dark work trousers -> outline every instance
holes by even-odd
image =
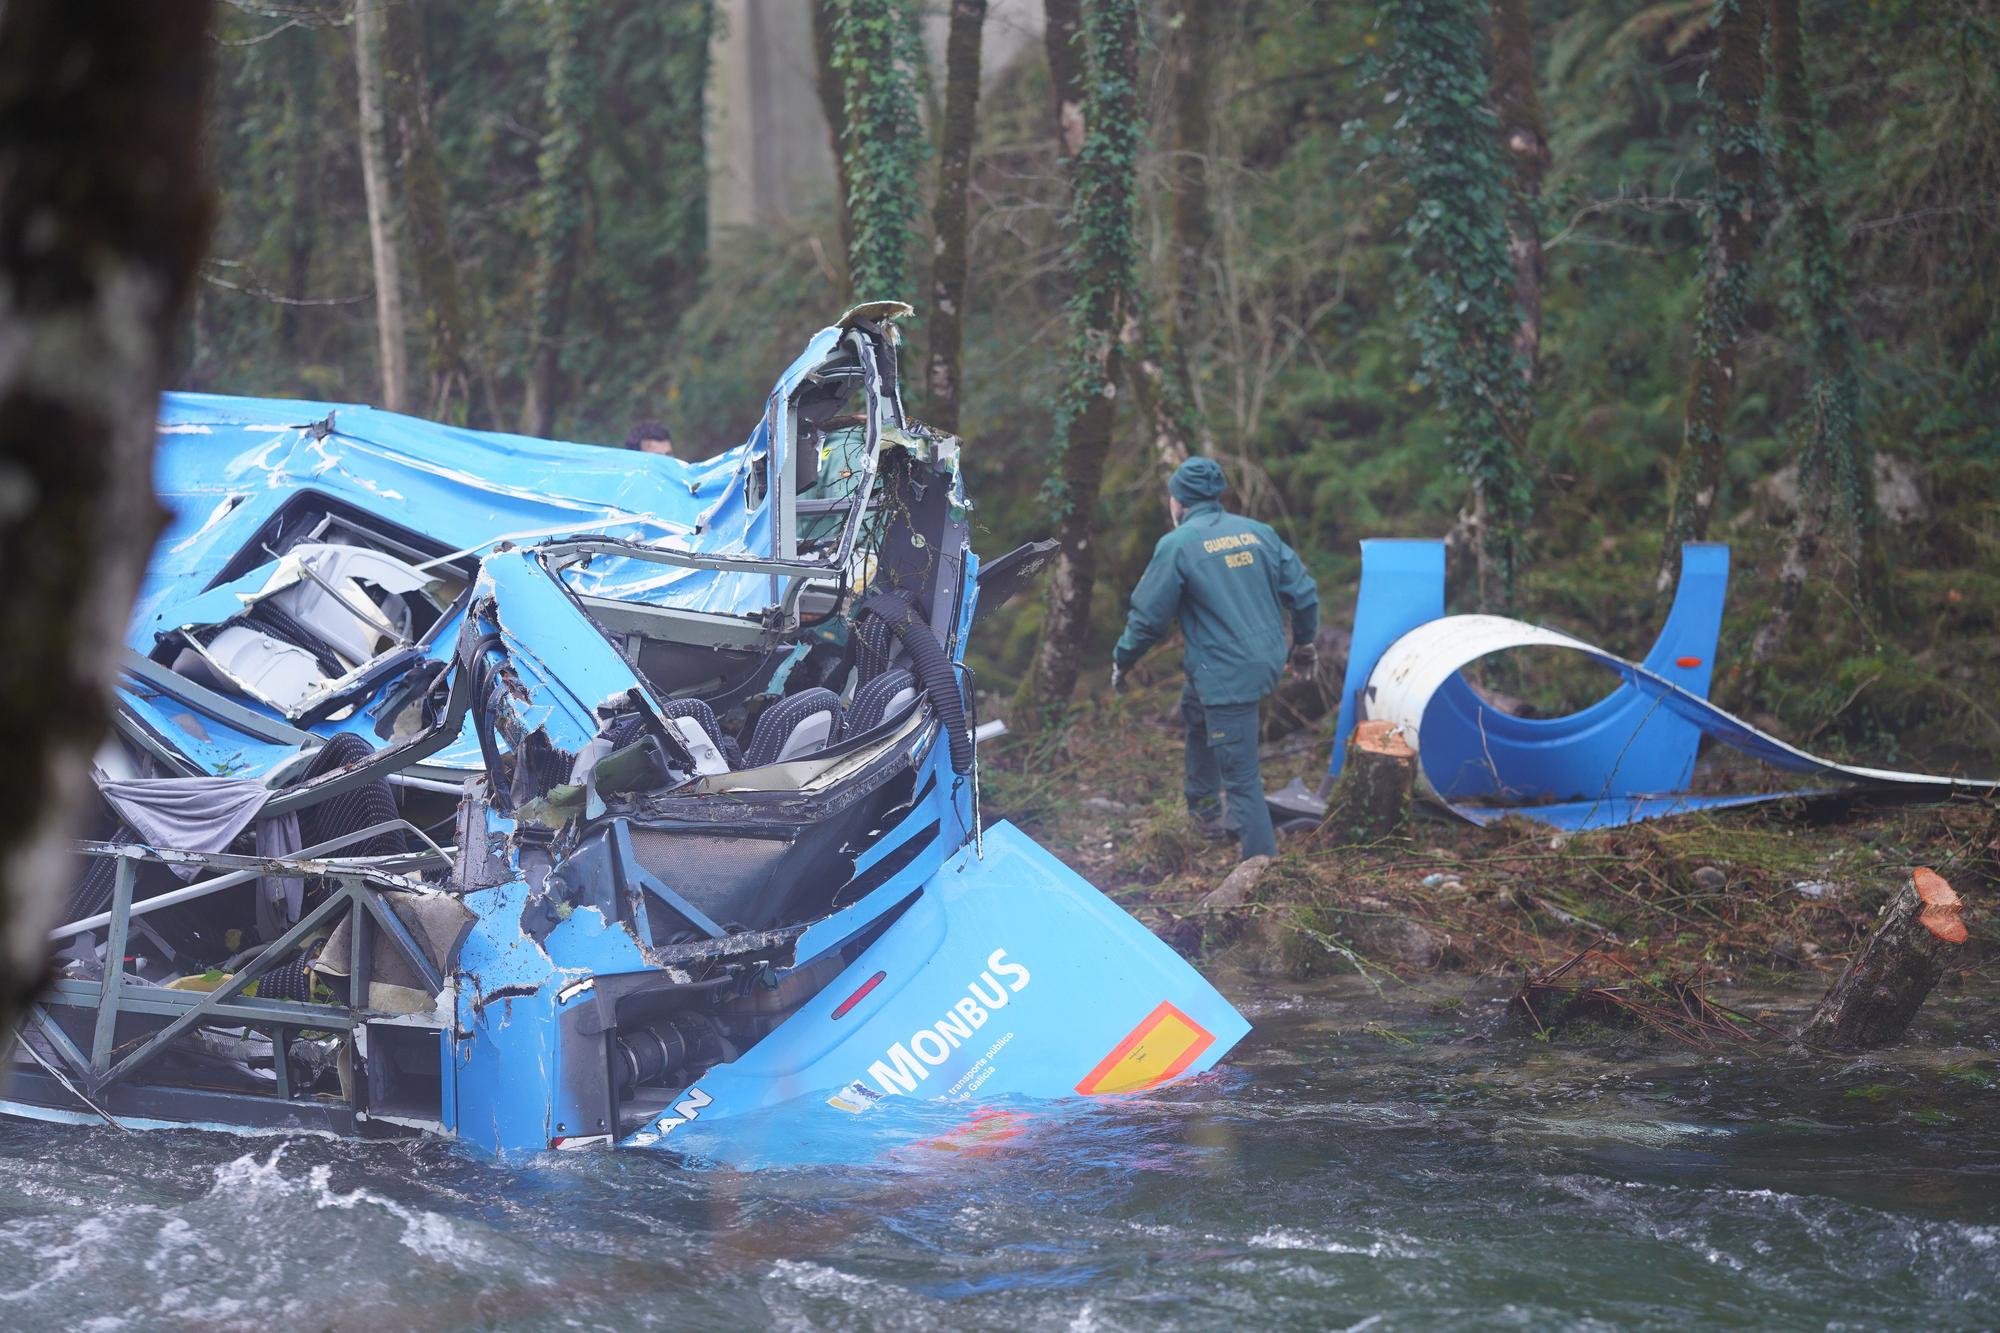
[[[1189,687],[1184,688],[1181,706],[1186,727],[1184,791],[1189,809],[1198,818],[1213,818],[1218,812],[1218,793],[1227,793],[1227,824],[1239,835],[1243,856],[1275,855],[1277,850],[1273,826],[1265,800],[1258,753],[1259,703],[1204,705]]]

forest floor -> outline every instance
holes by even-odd
[[[1224,912],[1199,906],[1238,862],[1237,845],[1206,840],[1183,813],[1177,676],[1159,671],[1153,685],[1080,709],[1067,729],[1033,744],[1011,738],[982,748],[985,818],[1014,820],[1185,954],[1265,975],[1302,979],[1347,971],[1389,988],[1449,971],[1523,983],[1589,949],[1589,970],[1653,988],[1689,985],[1818,992],[1837,976],[1884,902],[1922,865],[1941,872],[1965,897],[1973,939],[1944,988],[2000,989],[2000,856],[2000,804],[1971,799],[1928,805],[1778,803],[1757,808],[1673,817],[1625,828],[1569,835],[1516,817],[1482,829],[1420,803],[1409,838],[1363,846],[1330,845],[1322,834],[1286,834],[1248,904]],[[1330,723],[1322,720],[1264,748],[1264,778],[1273,791],[1297,774],[1313,786],[1324,769]],[[1704,777],[1734,784],[1746,775],[1723,773]]]

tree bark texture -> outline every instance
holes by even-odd
[[[1514,346],[1521,325],[1508,216],[1512,168],[1488,107],[1493,97],[1493,52],[1489,10],[1478,0],[1406,0],[1395,8],[1385,69],[1403,103],[1396,134],[1415,204],[1405,226],[1413,267],[1419,366],[1444,412],[1447,446],[1459,458],[1471,485],[1470,523],[1482,610],[1506,615],[1512,606],[1524,531],[1531,516],[1533,487],[1527,460],[1534,404]]]
[[[708,264],[710,227],[708,186],[709,168],[705,135],[699,130],[707,124],[708,90],[711,80],[711,52],[716,23],[715,0],[687,0],[662,14],[663,39],[678,49],[673,87],[664,93],[669,104],[675,108],[675,120],[687,129],[656,148],[663,198],[672,202],[666,210],[668,226],[662,240],[660,286],[682,305],[692,303]],[[651,88],[634,89],[641,98],[655,96]]]
[[[1223,52],[1220,0],[1179,0],[1167,55],[1172,76],[1172,148],[1168,178],[1172,203],[1164,301],[1154,315],[1139,310],[1127,321],[1126,356],[1136,408],[1150,430],[1154,454],[1162,471],[1169,472],[1192,453],[1208,451],[1192,392],[1185,341],[1201,303],[1205,266],[1214,232],[1209,173],[1214,147],[1214,101]]]
[[[1761,184],[1764,167],[1758,119],[1766,69],[1762,51],[1765,0],[1723,0],[1717,7],[1716,50],[1707,79],[1713,173],[1706,275],[1685,407],[1684,434],[1656,582],[1657,600],[1669,600],[1678,577],[1681,544],[1706,538],[1722,475],[1728,413],[1732,402],[1737,354],[1749,298],[1751,262],[1761,227]]]
[[[203,150],[210,0],[9,0],[0,14],[0,338],[0,636],[9,646],[0,666],[0,881],[0,1024],[10,1029],[45,974],[47,936],[74,870],[67,843],[90,789],[90,762],[107,726],[112,682],[137,583],[163,518],[151,487],[151,464],[163,368],[206,242],[211,212]]]
[[[980,80],[982,36],[987,0],[953,0],[946,49],[946,85],[936,202],[933,213],[934,256],[927,374],[930,425],[956,434],[959,428],[961,350],[967,278],[968,197]]]
[[[355,7],[353,27],[364,192],[373,264],[376,303],[381,406],[400,413],[411,410],[405,312],[402,283],[401,229],[394,197],[390,118],[385,71],[388,13],[384,3],[362,3]]]
[[[1797,317],[1805,324],[1809,379],[1798,449],[1798,506],[1780,570],[1774,608],[1753,641],[1752,660],[1763,663],[1777,654],[1788,635],[1803,588],[1816,571],[1839,572],[1851,589],[1859,585],[1870,521],[1871,464],[1860,428],[1860,397],[1843,270],[1835,230],[1822,191],[1814,110],[1806,71],[1798,0],[1771,0],[1770,47],[1780,147],[1777,176],[1791,220],[1800,280],[1794,299]]]
[[[546,23],[548,56],[544,101],[544,126],[537,160],[539,183],[533,211],[533,263],[530,325],[532,352],[521,425],[523,434],[546,437],[553,427],[560,391],[562,346],[583,221],[584,136],[590,98],[589,75],[582,49],[587,10],[585,0],[549,0]]]
[[[320,140],[322,64],[314,44],[297,41],[289,43],[286,77],[281,85],[284,108],[284,152],[287,177],[283,203],[285,213],[284,250],[285,262],[284,295],[294,301],[308,297],[322,198]],[[288,360],[304,360],[300,305],[280,303],[273,305],[276,343]]]
[[[1377,720],[1359,722],[1351,736],[1341,774],[1328,798],[1328,813],[1317,836],[1336,845],[1364,844],[1406,835],[1416,771],[1416,753],[1393,723]]]
[[[1508,224],[1520,323],[1513,345],[1525,379],[1532,386],[1538,368],[1544,264],[1539,228],[1539,201],[1550,154],[1538,96],[1529,0],[1495,0],[1493,15],[1494,52],[1492,86],[1502,140],[1514,168]]]
[[[1076,291],[1069,305],[1071,327],[1064,393],[1058,416],[1058,468],[1051,496],[1058,506],[1061,549],[1049,587],[1041,638],[1015,714],[1026,728],[1037,729],[1060,715],[1074,689],[1088,632],[1096,567],[1095,533],[1101,483],[1111,446],[1122,357],[1121,325],[1131,307],[1136,278],[1135,163],[1142,130],[1137,97],[1138,20],[1135,0],[1091,0],[1083,13],[1089,71],[1087,100],[1075,125],[1083,133],[1074,152],[1066,151],[1072,120],[1062,109],[1063,88],[1086,85],[1081,71],[1058,72],[1058,135],[1072,168],[1071,255]],[[1067,0],[1050,0],[1050,59],[1075,50],[1054,35]]]
[[[1962,901],[1941,876],[1920,868],[1887,907],[1865,946],[1827,993],[1801,1032],[1801,1040],[1813,1045],[1839,1049],[1873,1048],[1900,1039],[1968,935],[1962,919]]]
[[[917,20],[909,0],[846,0],[832,11],[833,65],[844,100],[839,148],[844,163],[848,206],[848,271],[854,300],[915,300],[910,254],[921,189],[919,175],[927,144],[918,110],[917,90],[923,59]]]
[[[1172,38],[1173,114],[1172,226],[1168,270],[1169,299],[1165,337],[1173,344],[1197,307],[1204,268],[1214,235],[1209,167],[1214,153],[1216,85],[1223,57],[1222,0],[1179,0],[1179,29]]]
[[[1082,18],[1084,0],[1044,0],[1045,46],[1050,69],[1057,144],[1060,157],[1072,160],[1081,152],[1085,137],[1087,60]]]
[[[1162,481],[1199,446],[1199,428],[1187,384],[1185,362],[1179,345],[1170,338],[1158,318],[1151,316],[1136,299],[1133,311],[1123,323],[1123,360],[1137,415],[1146,424]]]
[[[383,74],[389,115],[398,145],[403,214],[408,222],[420,322],[425,344],[428,386],[423,409],[432,418],[476,426],[489,424],[483,405],[474,403],[476,381],[469,362],[461,283],[452,246],[446,192],[432,124],[421,10],[412,2],[387,7]]]
[[[844,265],[853,248],[852,189],[845,152],[846,98],[841,74],[835,63],[834,10],[842,0],[813,0],[812,13],[815,65],[815,87],[826,122],[835,171],[842,260]],[[850,278],[849,296],[853,295]]]

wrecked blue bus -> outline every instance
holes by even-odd
[[[1248,1031],[1243,1018],[1177,955],[1018,829],[981,820],[977,720],[963,653],[984,616],[1032,580],[1054,548],[1037,542],[985,563],[972,550],[958,442],[905,414],[898,371],[900,305],[860,306],[814,336],[779,380],[746,443],[702,462],[443,426],[360,406],[172,394],[162,404],[155,480],[171,515],[136,602],[117,687],[116,727],[96,762],[97,801],[53,949],[56,972],[17,1042],[0,1111],[43,1118],[449,1138],[493,1153],[627,1145],[740,1161],[806,1160],[880,1146],[994,1106],[1139,1091],[1208,1069]]]

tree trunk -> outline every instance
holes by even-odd
[[[111,686],[136,587],[162,516],[150,483],[162,369],[194,279],[211,220],[203,142],[210,11],[209,0],[155,0],[139,6],[103,0],[8,0],[0,14],[0,310],[0,566],[0,730],[8,760],[0,781],[0,1028],[11,1028],[45,975],[48,935],[73,870],[67,844],[90,788],[89,765],[107,725]]]
[[[980,85],[982,31],[987,7],[986,0],[953,0],[946,54],[946,87],[936,204],[933,213],[934,257],[927,378],[929,393],[928,423],[953,434],[959,430],[960,388],[960,358],[967,277],[967,246],[969,175],[976,130],[976,111]]]
[[[1173,107],[1172,229],[1168,268],[1169,293],[1165,337],[1171,347],[1178,339],[1198,301],[1201,277],[1214,232],[1208,169],[1213,151],[1216,84],[1223,53],[1220,0],[1179,0],[1180,28],[1172,43]]]
[[[1057,144],[1060,158],[1074,159],[1082,149],[1085,136],[1086,108],[1086,53],[1082,14],[1082,0],[1044,0],[1045,28],[1045,46],[1050,69]]]
[[[1434,388],[1446,418],[1447,441],[1471,482],[1469,514],[1482,611],[1507,614],[1513,603],[1523,533],[1530,517],[1532,486],[1526,459],[1533,419],[1533,399],[1514,347],[1521,323],[1506,210],[1492,203],[1507,192],[1511,168],[1486,106],[1494,94],[1491,43],[1485,7],[1476,0],[1407,0],[1397,7],[1386,64],[1389,78],[1403,102],[1397,133],[1416,205],[1406,224],[1408,252],[1419,270],[1417,336],[1421,368]]]
[[[1775,607],[1753,640],[1752,661],[1764,662],[1775,656],[1785,641],[1804,586],[1815,570],[1837,561],[1849,587],[1858,587],[1870,525],[1871,469],[1866,442],[1860,431],[1860,397],[1846,307],[1845,279],[1832,222],[1822,194],[1811,93],[1806,74],[1798,0],[1771,0],[1770,43],[1780,147],[1777,175],[1797,244],[1801,281],[1794,297],[1798,315],[1806,323],[1809,379],[1798,456],[1798,507],[1781,567]]]
[[[1684,435],[1656,581],[1657,600],[1669,602],[1678,576],[1681,544],[1706,537],[1723,471],[1724,434],[1733,394],[1736,357],[1749,300],[1750,268],[1761,222],[1760,190],[1763,166],[1759,135],[1759,106],[1766,73],[1762,50],[1765,0],[1724,0],[1717,8],[1717,46],[1705,87],[1712,118],[1711,144],[1714,176],[1711,198],[1712,227],[1708,243],[1707,272],[1685,408]]]
[[[1138,288],[1136,276],[1119,329],[1120,355],[1114,366],[1132,395],[1137,416],[1148,424],[1155,456],[1163,470],[1169,473],[1196,448],[1198,433],[1184,362],[1170,332],[1147,307]],[[1054,109],[1060,157],[1073,159],[1082,149],[1086,119],[1087,67],[1081,12],[1075,0],[1056,0],[1046,6],[1045,37],[1055,95]],[[1170,285],[1169,310],[1177,298]],[[1200,215],[1207,217],[1205,192]],[[1173,249],[1181,248],[1177,230]]]
[[[707,266],[709,250],[709,172],[706,137],[698,130],[707,123],[708,89],[711,79],[711,54],[716,21],[715,0],[686,0],[664,15],[665,39],[678,50],[673,77],[676,86],[664,93],[679,123],[689,128],[687,133],[671,137],[660,148],[666,196],[670,202],[662,242],[669,250],[665,289],[675,301],[674,321],[676,325],[685,306],[692,303]],[[653,89],[640,89],[642,96],[652,96]]]
[[[1115,338],[1107,333],[1094,334],[1073,369],[1072,394],[1088,394],[1063,431],[1063,455],[1057,481],[1064,503],[1056,535],[1062,546],[1050,578],[1040,642],[1021,696],[1033,709],[1023,720],[1027,731],[1060,715],[1074,690],[1089,627],[1097,567],[1096,509],[1115,424],[1115,392],[1123,354]]]
[[[1162,480],[1191,455],[1200,441],[1196,414],[1187,389],[1185,363],[1179,347],[1136,299],[1133,311],[1124,322],[1122,337],[1127,382],[1134,398],[1135,412],[1146,423]]]
[[[486,410],[473,402],[476,383],[467,354],[460,279],[452,247],[446,192],[432,125],[421,12],[413,3],[388,8],[382,53],[389,112],[399,144],[404,215],[408,220],[421,326],[424,333],[429,384],[425,410],[433,418],[462,424],[487,425]]]
[[[1082,71],[1056,70],[1059,140],[1072,169],[1071,233],[1076,292],[1070,304],[1069,368],[1057,417],[1058,467],[1050,493],[1060,515],[1058,534],[1063,546],[1050,582],[1040,643],[1014,713],[1025,729],[1040,729],[1062,715],[1075,685],[1088,632],[1096,567],[1095,528],[1101,483],[1112,440],[1121,352],[1121,324],[1131,308],[1136,275],[1136,240],[1133,227],[1136,157],[1143,130],[1137,96],[1138,15],[1135,0],[1089,0],[1082,16],[1090,71],[1087,99],[1073,119],[1064,108],[1065,89],[1083,86]],[[1049,0],[1050,59],[1076,50],[1055,36],[1069,0]],[[1072,123],[1081,135],[1074,150],[1068,147]]]
[[[1208,171],[1213,150],[1215,86],[1222,56],[1220,0],[1180,0],[1177,10],[1178,25],[1168,50],[1172,79],[1172,149],[1168,179],[1172,201],[1170,234],[1165,277],[1166,298],[1156,315],[1136,310],[1126,325],[1126,363],[1138,413],[1148,424],[1159,468],[1168,472],[1206,444],[1190,386],[1184,338],[1201,300],[1203,270],[1214,232]]]
[[[1502,140],[1514,167],[1508,222],[1509,250],[1513,265],[1520,322],[1513,344],[1525,380],[1532,387],[1538,365],[1541,328],[1541,287],[1545,270],[1539,231],[1539,203],[1543,176],[1549,162],[1549,148],[1537,94],[1532,29],[1528,0],[1495,0],[1493,17],[1494,51],[1492,89]]]
[[[1329,795],[1327,816],[1321,827],[1320,838],[1336,845],[1358,845],[1406,835],[1416,770],[1416,753],[1393,723],[1378,720],[1360,722],[1352,734],[1340,776]]]
[[[321,207],[320,171],[321,65],[318,43],[301,40],[290,43],[282,88],[285,109],[284,154],[286,180],[282,204],[285,220],[285,271],[283,295],[290,301],[273,306],[277,346],[288,361],[306,360],[301,338],[301,306],[292,303],[308,297]]]
[[[1890,902],[1865,946],[1827,993],[1801,1033],[1801,1040],[1813,1045],[1844,1049],[1878,1047],[1900,1038],[1968,935],[1959,898],[1942,877],[1927,868],[1914,871],[1911,882]]]
[[[378,2],[356,5],[353,26],[360,127],[360,150],[376,295],[381,407],[404,413],[411,409],[398,218],[393,199],[389,114],[385,77],[386,7]]]
[[[906,0],[845,0],[831,12],[833,66],[844,98],[840,142],[848,195],[848,272],[856,301],[911,300],[916,295],[910,272],[909,255],[920,188],[918,172],[927,146],[918,112],[916,90],[923,60],[916,19]]]
[[[533,262],[530,315],[532,352],[521,425],[522,434],[546,437],[553,427],[560,389],[560,356],[581,232],[585,125],[588,119],[589,76],[582,48],[586,0],[550,0],[547,10],[547,74],[544,97],[545,120],[537,162],[539,183],[533,207]]]
[[[831,151],[835,167],[839,225],[843,263],[853,250],[852,189],[845,151],[846,97],[841,73],[835,63],[835,11],[841,0],[814,0],[812,12],[815,64],[815,86],[827,126]],[[850,278],[849,296],[854,295]]]

